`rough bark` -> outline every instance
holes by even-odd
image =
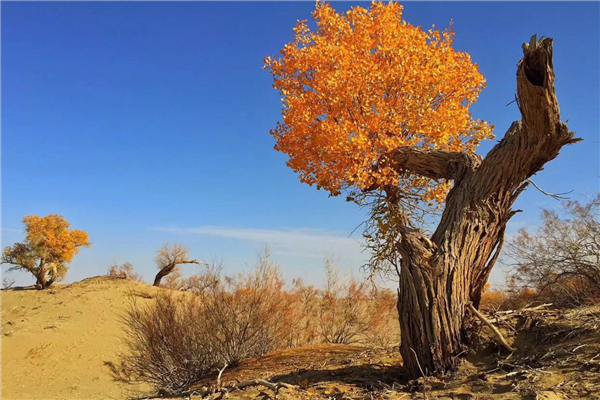
[[[443,373],[454,368],[456,356],[464,350],[466,308],[471,303],[478,308],[482,290],[501,249],[506,223],[517,212],[511,208],[518,196],[527,186],[526,180],[541,169],[545,163],[556,157],[563,146],[578,141],[561,120],[554,88],[554,73],[552,61],[552,39],[537,40],[534,35],[530,43],[523,45],[524,56],[517,66],[517,99],[522,118],[512,124],[502,140],[492,149],[484,159],[440,151],[408,152],[401,148],[395,157],[397,168],[433,178],[454,179],[454,186],[448,195],[439,226],[430,238],[408,227],[400,227],[401,239],[396,245],[401,258],[398,307],[402,339],[400,348],[406,370],[410,377],[420,377],[419,363],[426,373]]]
[[[36,278],[36,283],[35,287],[39,290],[45,289],[51,286],[54,282],[56,278],[56,269],[55,264],[47,265],[45,264],[45,260],[41,259],[38,267],[35,271],[31,271]],[[48,271],[51,270],[54,272],[53,275],[48,278]]]
[[[153,281],[153,286],[160,286],[162,279],[163,278],[172,272],[173,272],[177,265],[182,264],[198,264],[200,263],[196,260],[193,260],[189,261],[183,261],[173,262],[160,269],[155,278],[154,283]]]
[[[54,283],[55,279],[56,278],[52,277],[48,278],[48,277],[45,271],[35,276],[37,277],[36,278],[36,283],[35,287],[39,290],[47,289],[48,288]]]

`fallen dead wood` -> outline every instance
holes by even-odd
[[[523,312],[534,311],[549,307],[554,303],[546,303],[533,307],[528,307],[516,310],[511,310],[494,312],[498,315],[507,314],[519,313]]]
[[[228,394],[236,390],[240,390],[245,388],[257,386],[262,386],[267,388],[275,392],[276,396],[281,388],[293,389],[297,386],[281,382],[272,382],[261,379],[252,379],[250,380],[243,381],[233,385],[232,385],[218,389],[218,390],[210,395],[202,398],[205,400],[216,400],[225,398]]]
[[[505,348],[511,352],[514,352],[516,349],[510,346],[500,331],[482,314],[469,302],[468,306],[475,316],[476,316],[490,328],[498,338],[500,342]]]
[[[487,320],[491,323],[495,323],[509,319],[517,317],[522,316],[523,313],[528,312],[547,312],[549,311],[544,309],[552,305],[552,303],[547,303],[535,307],[525,308],[517,310],[500,311],[494,313],[495,317]]]

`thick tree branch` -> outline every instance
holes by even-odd
[[[383,155],[377,165],[372,168],[375,170],[387,166],[391,167],[400,174],[407,172],[413,174],[433,179],[442,179],[455,180],[461,177],[465,172],[477,169],[481,163],[482,159],[480,155],[461,152],[425,149],[409,146],[404,146],[396,149],[385,155]],[[381,188],[379,184],[375,183],[371,186],[362,190],[365,192],[370,192]]]
[[[466,153],[441,150],[426,150],[408,146],[396,149],[388,156],[389,160],[389,165],[398,171],[407,171],[415,174],[434,179],[456,179],[467,170],[472,170],[478,167],[481,162],[481,157],[475,154]]]
[[[582,140],[574,137],[575,132],[569,132],[567,125],[560,120],[560,112],[554,86],[555,78],[552,59],[552,38],[543,38],[538,41],[535,34],[529,43],[523,45],[524,56],[518,64],[517,77],[517,97],[522,119],[513,123],[504,137],[488,154],[477,171],[476,178],[473,183],[481,188],[480,193],[484,196],[512,190],[543,168],[544,164],[555,158],[563,146]]]

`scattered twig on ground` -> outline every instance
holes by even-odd
[[[423,396],[424,400],[427,400],[427,390],[426,385],[427,387],[427,381],[426,376],[422,368],[418,359],[418,357],[414,349],[411,347],[410,349],[413,353],[418,366],[423,378]]]
[[[292,389],[296,387],[293,385],[281,382],[272,382],[261,379],[252,379],[250,380],[243,381],[234,385],[228,386],[220,389],[216,392],[204,398],[206,400],[214,400],[221,399],[225,398],[228,394],[236,390],[240,390],[249,387],[258,386],[262,386],[267,388],[275,392],[276,396],[281,388],[285,388]]]
[[[221,377],[225,369],[226,369],[228,365],[225,361],[223,368],[219,370],[219,372],[217,378],[217,389],[219,389],[219,391],[222,387],[221,381]]]
[[[514,352],[516,349],[509,345],[508,343],[500,331],[482,314],[469,302],[468,306],[475,316],[476,316],[483,322],[492,330],[499,340],[504,347],[511,352]]]
[[[528,312],[547,312],[549,311],[544,309],[552,305],[552,303],[542,304],[537,306],[528,308],[524,308],[517,310],[499,311],[494,313],[495,318],[487,319],[492,323],[496,323],[505,320],[517,317],[522,316],[523,313]]]
[[[587,344],[583,344],[581,345],[580,345],[573,349],[572,352],[576,352],[579,349],[583,347],[587,346]]]

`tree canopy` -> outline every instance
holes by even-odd
[[[289,156],[288,165],[299,174],[301,181],[324,189],[335,195],[346,189],[359,190],[392,185],[420,200],[442,202],[450,185],[440,174],[411,170],[405,159],[408,151],[440,149],[461,152],[473,152],[482,139],[492,138],[492,125],[473,118],[469,109],[485,86],[485,79],[469,55],[452,48],[454,33],[452,27],[441,31],[433,28],[426,31],[402,20],[402,6],[397,3],[373,2],[369,9],[354,7],[345,13],[338,13],[327,4],[319,3],[312,16],[317,27],[311,31],[306,20],[298,22],[294,29],[294,41],[285,45],[279,58],[266,57],[264,65],[274,76],[274,87],[282,94],[282,121],[271,132],[277,142],[275,148]]]
[[[67,264],[72,261],[75,254],[79,253],[81,246],[91,246],[87,233],[81,230],[70,229],[70,224],[61,214],[51,214],[44,217],[30,215],[23,218],[26,236],[23,243],[17,243],[4,249],[1,262],[14,265],[8,270],[24,270],[33,274],[36,278],[38,287],[42,289],[50,286],[53,282],[62,279],[68,270]]]

